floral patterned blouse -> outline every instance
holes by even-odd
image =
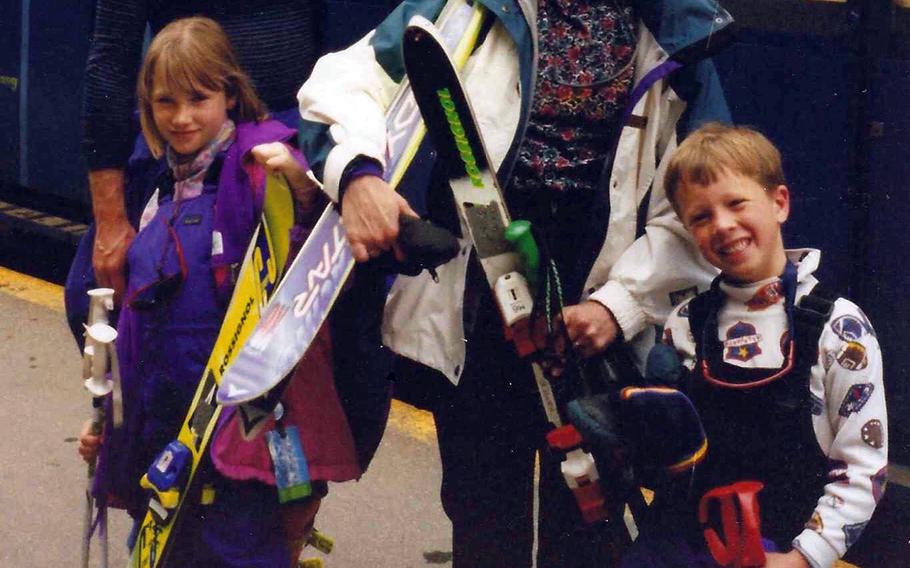
[[[560,192],[593,192],[600,177],[604,160],[610,151],[630,90],[634,71],[632,63],[636,41],[635,18],[628,0],[540,0],[538,8],[539,52],[537,87],[529,125],[515,165],[512,187],[522,193],[544,189]]]

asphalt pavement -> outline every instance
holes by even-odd
[[[90,397],[81,384],[81,359],[63,319],[61,288],[0,268],[0,422],[5,428],[0,440],[0,567],[22,568],[65,567],[80,565],[86,469],[76,452],[76,436],[82,423],[90,415]],[[424,414],[397,402],[385,436],[371,467],[359,482],[332,484],[316,525],[335,540],[335,551],[325,559],[326,568],[394,568],[451,565],[451,529],[438,501],[440,467],[430,419]],[[130,525],[124,512],[115,510],[110,512],[110,566],[126,566],[128,557],[124,543]],[[93,550],[93,560],[98,561],[98,550]]]
[[[61,286],[0,267],[0,400],[0,422],[4,427],[0,450],[0,567],[22,568],[79,565],[84,508],[85,465],[76,454],[76,434],[90,412],[90,397],[81,385],[81,358],[64,322]],[[440,466],[431,417],[396,401],[383,441],[369,470],[359,482],[332,484],[316,525],[335,540],[335,551],[326,557],[312,550],[304,556],[323,556],[327,568],[397,568],[451,566],[451,527],[439,505]],[[839,563],[837,567],[910,568],[910,471],[906,467],[892,467],[892,482],[870,526],[848,556],[851,564]],[[126,566],[127,552],[124,544],[130,523],[122,511],[110,512],[110,566]],[[59,281],[65,272],[52,262],[41,277]],[[98,566],[98,549],[93,549],[93,566]],[[14,256],[21,261],[25,257],[21,246]]]

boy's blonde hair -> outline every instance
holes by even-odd
[[[268,117],[266,105],[260,100],[250,79],[242,69],[227,36],[219,24],[209,18],[199,17],[189,17],[173,21],[161,30],[152,41],[145,57],[138,79],[137,94],[142,131],[154,156],[161,157],[166,142],[155,125],[152,112],[152,97],[156,70],[160,67],[170,90],[190,94],[201,87],[213,91],[223,91],[227,98],[235,97],[236,105],[228,113],[235,122],[258,121]]]
[[[750,178],[768,190],[786,184],[779,151],[763,134],[749,127],[724,125],[720,123],[708,123],[691,133],[680,145],[670,160],[664,179],[665,192],[673,207],[678,210],[678,205],[675,198],[679,186],[692,184],[705,186],[714,183],[725,170]]]

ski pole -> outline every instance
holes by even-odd
[[[560,470],[567,485],[573,494],[582,517],[586,523],[594,523],[608,519],[605,495],[600,484],[600,475],[591,453],[585,450],[581,436],[574,425],[567,423],[561,418],[557,402],[551,386],[539,361],[532,357],[530,363],[546,417],[555,428],[546,434],[546,440],[551,450],[559,454],[561,459]],[[512,272],[499,277],[494,287],[494,295],[504,320],[506,335],[514,344],[520,356],[525,357],[539,352],[532,338],[533,326],[531,315],[534,291],[537,285],[540,264],[539,249],[534,239],[529,221],[515,220],[510,223],[505,232],[505,238],[515,249],[521,259],[522,272]]]
[[[85,334],[86,338],[83,353],[83,372],[84,386],[92,395],[92,414],[90,430],[91,434],[97,436],[102,435],[105,418],[104,404],[106,396],[113,391],[113,381],[107,378],[110,353],[113,359],[111,367],[116,367],[112,346],[117,333],[109,324],[109,311],[113,309],[113,290],[108,288],[97,288],[89,291],[89,314]],[[93,488],[97,462],[97,458],[88,464],[85,497],[84,525],[82,549],[82,568],[89,568],[91,538],[96,528],[95,509],[98,511],[97,521],[102,568],[108,568],[108,551],[106,507],[104,503],[97,503],[93,495]]]

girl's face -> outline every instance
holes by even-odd
[[[191,92],[171,90],[160,67],[156,70],[151,98],[152,113],[156,128],[167,143],[176,153],[183,155],[193,155],[215,138],[228,117],[227,112],[235,107],[236,101],[234,97],[227,98],[224,91],[213,91],[200,87]]]
[[[726,170],[715,182],[707,186],[684,184],[678,189],[677,202],[681,220],[694,238],[703,256],[730,280],[746,283],[754,282],[781,275],[786,261],[780,227],[789,215],[789,193],[787,187],[782,185],[766,190],[753,179]]]

